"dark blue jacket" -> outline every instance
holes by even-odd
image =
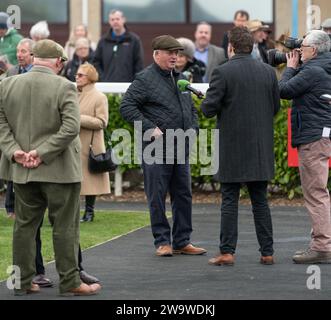
[[[280,94],[281,98],[288,99],[293,99],[293,103],[291,115],[292,137],[292,146],[297,147],[302,144],[307,144],[318,140],[322,138],[323,127],[331,128],[331,105],[319,98],[323,94],[331,94],[331,53],[327,52],[319,55],[305,63],[299,69],[287,68],[279,82]]]

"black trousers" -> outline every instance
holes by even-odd
[[[35,257],[36,273],[37,275],[41,274],[45,275],[45,270],[41,249],[42,251],[42,245],[40,231],[41,228],[43,223],[43,219],[37,231],[36,238],[36,259]],[[82,257],[81,248],[79,244],[78,259],[78,263],[79,271],[80,271],[84,270],[82,266]]]
[[[149,164],[143,163],[144,185],[145,191],[148,201],[151,223],[152,232],[154,237],[154,243],[156,247],[167,244],[172,244],[174,249],[178,249],[184,247],[190,243],[190,237],[192,230],[192,203],[191,182],[190,167],[188,163],[184,164]],[[171,242],[171,228],[167,219],[165,203],[168,191],[169,191],[171,200],[173,221],[172,236]]]
[[[273,255],[273,236],[272,221],[267,199],[267,181],[258,181],[254,182],[248,182],[246,183],[252,204],[256,233],[262,256],[266,256]],[[227,253],[234,254],[236,249],[238,236],[238,205],[241,183],[222,183],[221,188],[222,197],[221,214],[220,252],[224,254]]]
[[[5,204],[6,212],[9,213],[14,213],[15,211],[14,204],[15,206],[15,195],[13,186],[13,182],[11,181],[7,181],[7,188],[5,198]]]

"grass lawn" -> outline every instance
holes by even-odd
[[[97,211],[95,214],[95,220],[91,223],[84,223],[80,224],[80,243],[83,250],[87,248],[111,239],[117,236],[128,233],[133,230],[150,224],[149,215],[148,213],[139,212],[119,212]],[[4,210],[0,210],[0,280],[5,280],[8,276],[6,272],[8,266],[12,264],[12,233],[14,221],[7,218]],[[47,219],[45,219],[42,229],[42,250],[44,261],[45,263],[54,259],[53,252],[53,248],[51,235],[52,229]]]

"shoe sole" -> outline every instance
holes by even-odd
[[[101,288],[97,290],[92,292],[86,293],[70,293],[72,292],[61,293],[60,296],[65,297],[82,296],[90,296],[98,294],[100,292]]]
[[[208,262],[209,265],[218,266],[234,266],[234,262],[230,263],[216,263]]]
[[[193,253],[185,252],[178,250],[173,250],[173,254],[177,254],[190,255],[202,255],[207,253],[206,251],[197,253]]]
[[[160,254],[156,253],[156,256],[161,257],[171,257],[174,255],[172,253],[162,254]]]
[[[39,285],[40,288],[50,288],[54,286],[54,284],[41,284],[33,282],[35,284]]]
[[[34,290],[36,291],[28,290],[27,291],[19,292],[21,291],[17,292],[14,292],[14,295],[17,296],[22,296],[34,294],[40,293],[40,290]]]
[[[331,264],[331,259],[315,261],[295,261],[293,258],[293,262],[296,264]]]

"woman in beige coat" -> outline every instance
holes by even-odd
[[[81,154],[83,174],[83,178],[81,190],[81,195],[85,195],[85,213],[81,220],[83,222],[88,222],[93,221],[94,215],[94,207],[96,195],[106,194],[110,193],[109,173],[91,174],[88,169],[88,162],[89,148],[93,135],[92,151],[96,154],[105,153],[104,135],[103,130],[107,127],[108,121],[108,102],[107,97],[96,89],[94,84],[98,79],[98,74],[95,68],[90,64],[86,63],[81,65],[78,70],[76,76],[76,81],[79,94],[79,100],[81,120],[80,138],[81,142]]]

